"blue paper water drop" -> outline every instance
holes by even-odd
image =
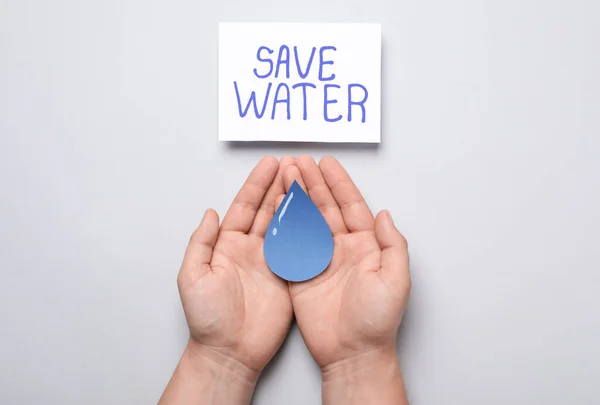
[[[315,277],[324,271],[330,263],[333,253],[333,238],[330,230],[319,210],[297,182],[293,182],[269,226],[265,236],[264,249],[265,258],[270,269],[277,275],[285,280],[297,282],[308,280]]]

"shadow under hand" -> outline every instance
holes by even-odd
[[[257,404],[257,398],[261,397],[265,386],[276,384],[272,381],[277,378],[277,374],[281,375],[284,359],[289,356],[289,349],[291,344],[290,335],[296,324],[295,318],[294,318],[285,340],[274,356],[272,360],[270,361],[262,372],[257,383],[255,391],[252,399],[251,404]]]
[[[296,323],[294,322],[284,343],[263,372],[258,382],[252,401],[252,405],[265,404],[276,404],[297,405],[316,404],[321,402],[321,375],[319,367],[314,361],[305,344]]]

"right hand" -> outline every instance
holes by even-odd
[[[254,381],[279,348],[287,335],[293,314],[287,283],[269,270],[263,254],[264,236],[275,210],[275,198],[284,191],[282,172],[292,161],[292,157],[285,157],[279,162],[274,157],[267,157],[260,161],[239,192],[220,225],[217,213],[213,210],[208,210],[198,228],[191,237],[178,278],[178,286],[191,337],[189,345],[191,351],[236,371],[247,379]]]

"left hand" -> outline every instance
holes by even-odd
[[[307,193],[323,215],[333,235],[334,249],[332,261],[325,271],[313,279],[299,283],[290,283],[289,287],[298,326],[309,350],[324,373],[342,364],[347,365],[355,361],[367,367],[369,358],[396,362],[396,336],[409,295],[410,287],[409,262],[406,240],[394,225],[388,211],[382,211],[374,218],[360,192],[339,162],[331,157],[323,158],[318,166],[310,156],[301,156],[284,171],[284,182],[289,189],[295,179]]]

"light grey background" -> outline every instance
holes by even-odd
[[[309,153],[318,158],[331,153],[345,165],[375,211],[388,207],[410,243],[414,289],[397,345],[412,405],[600,404],[600,213],[600,3],[596,1],[357,0],[337,1],[156,1],[0,0],[0,404],[155,404],[177,363],[187,335],[175,281],[186,242],[208,206],[223,214],[249,171],[262,156]],[[219,21],[289,21],[382,22],[383,34],[383,142],[380,147],[301,145],[228,145],[217,142],[217,30]],[[295,327],[278,357],[264,375],[255,395],[254,404],[319,404],[321,378]]]

